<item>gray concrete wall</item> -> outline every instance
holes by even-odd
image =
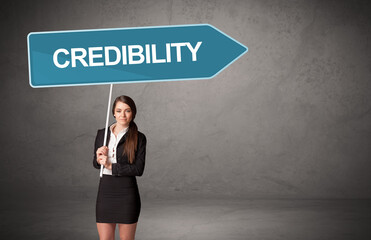
[[[209,23],[247,46],[249,51],[212,80],[128,84],[115,85],[113,95],[129,95],[136,101],[138,109],[137,124],[148,140],[146,169],[144,175],[138,179],[142,196],[146,198],[178,197],[317,198],[371,198],[371,192],[371,113],[371,92],[370,5],[363,1],[165,1],[10,1],[1,7],[1,20],[2,34],[0,42],[1,56],[0,86],[1,106],[1,173],[0,180],[2,195],[29,192],[28,198],[41,192],[56,194],[70,190],[81,196],[95,196],[100,173],[92,167],[93,145],[96,129],[104,127],[109,86],[86,86],[34,89],[29,86],[26,37],[29,32],[86,29]]]

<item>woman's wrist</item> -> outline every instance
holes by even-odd
[[[110,164],[106,164],[105,168],[109,169],[107,170],[112,170],[112,163],[108,163]]]

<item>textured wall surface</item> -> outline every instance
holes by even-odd
[[[2,28],[0,72],[1,120],[0,133],[1,149],[1,168],[0,185],[3,193],[13,194],[43,192],[58,194],[70,190],[84,196],[95,196],[100,172],[92,167],[93,146],[96,130],[104,127],[109,86],[88,86],[33,89],[28,85],[27,38],[28,32],[85,29],[209,23],[247,46],[249,51],[212,80],[127,84],[115,85],[113,95],[129,95],[136,101],[138,112],[136,120],[140,130],[147,135],[147,162],[144,175],[138,179],[142,196],[150,198],[199,196],[204,197],[289,198],[371,198],[371,192],[371,55],[370,6],[363,1],[101,1],[11,1],[1,6],[0,23]]]

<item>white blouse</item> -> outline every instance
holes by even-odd
[[[128,130],[128,127],[124,129],[118,133],[117,138],[113,132],[113,130],[116,125],[116,123],[115,123],[110,126],[110,130],[111,134],[110,135],[110,139],[108,145],[108,161],[112,163],[116,163],[116,153],[117,145],[120,141],[123,136],[125,135]],[[112,175],[112,170],[110,170],[106,168],[103,169],[103,174],[110,175]]]

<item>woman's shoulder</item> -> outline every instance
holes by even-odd
[[[98,136],[103,138],[105,133],[105,128],[101,128],[103,129],[98,129],[97,132],[97,136]]]
[[[103,129],[98,129],[97,133],[98,131],[98,134],[103,133],[105,132],[105,128],[101,128]]]
[[[145,139],[146,138],[145,134],[139,131],[138,132],[138,138],[144,138]]]
[[[146,143],[147,140],[145,134],[141,133],[143,132],[138,131],[138,141],[145,141]]]

